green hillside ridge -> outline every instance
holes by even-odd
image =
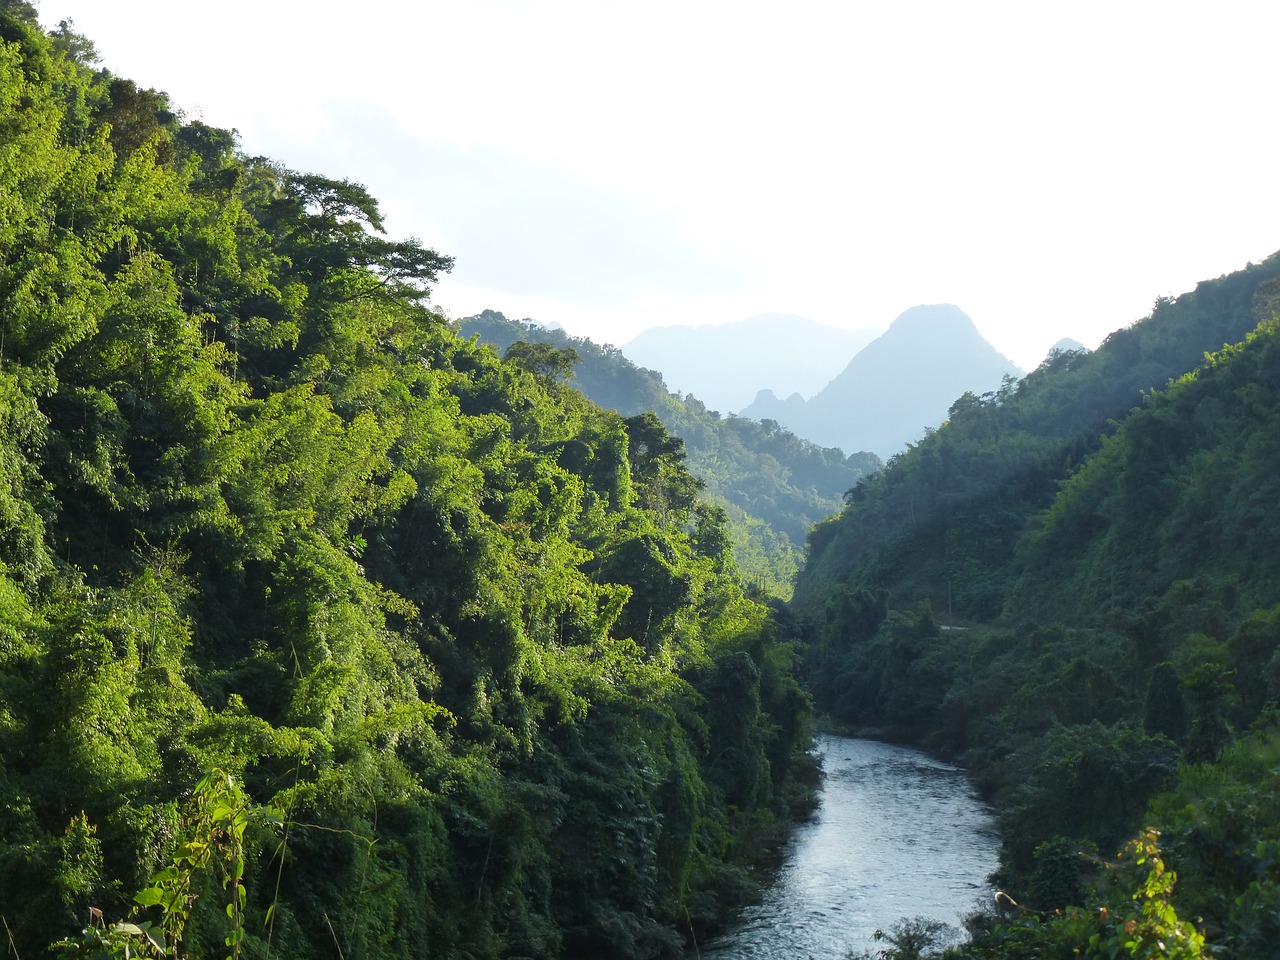
[[[523,356],[506,360],[459,336],[428,307],[430,287],[452,260],[413,241],[386,238],[377,204],[361,186],[240,154],[233,133],[184,119],[164,95],[94,68],[91,43],[68,28],[42,34],[27,3],[0,2],[0,912],[9,955],[83,957],[673,957],[755,887],[751,870],[813,796],[806,697],[794,680],[787,634],[738,581],[723,515],[700,499],[677,442],[648,420],[643,436]]]
[[[1113,333],[1097,351],[1055,353],[1027,377],[981,396],[965,393],[952,404],[947,422],[890,460],[883,471],[857,485],[843,514],[819,525],[810,539],[808,560],[796,588],[797,608],[811,613],[835,578],[890,591],[893,605],[907,607],[923,600],[961,620],[990,621],[999,614],[1010,589],[1012,548],[1032,517],[1051,504],[1059,486],[1148,391],[1160,388],[1199,365],[1207,353],[1243,339],[1260,321],[1253,301],[1261,285],[1280,274],[1280,256],[1204,284],[1175,300],[1162,298],[1148,318]]]
[[[986,397],[962,396],[948,421],[856,489],[842,515],[816,528],[793,607],[807,637],[805,665],[819,707],[840,723],[922,743],[965,760],[999,813],[1004,848],[999,883],[1019,907],[975,921],[975,941],[949,956],[979,958],[1040,956],[1210,956],[1241,958],[1274,955],[1280,886],[1273,853],[1280,831],[1275,753],[1280,682],[1280,593],[1273,489],[1280,465],[1279,255],[1158,304],[1150,317],[1113,335],[1096,351],[1058,354],[1021,382]],[[1117,866],[1111,857],[1130,838],[1129,851]]]
[[[690,472],[705,482],[709,498],[726,511],[738,569],[744,579],[776,597],[788,598],[802,559],[804,541],[812,525],[838,512],[846,492],[882,465],[872,453],[846,455],[836,448],[824,448],[795,436],[772,421],[759,422],[710,410],[697,398],[668,391],[660,373],[635,366],[616,347],[600,345],[530,321],[514,321],[493,310],[457,321],[462,336],[475,336],[504,353],[516,343],[542,343],[573,352],[571,383],[603,408],[616,410],[629,419],[652,411],[672,434],[681,439]]]
[[[810,695],[833,724],[915,742],[964,760],[1000,815],[1004,899],[951,957],[1270,957],[1280,939],[1280,610],[1274,489],[1280,470],[1280,255],[1166,301],[1093,352],[1058,353],[1022,381],[956,400],[945,423],[855,485],[839,515],[814,527],[793,603],[760,603],[741,577],[726,509],[702,492],[738,482],[753,510],[770,498],[803,530],[807,490],[822,491],[858,462],[801,445],[771,425],[716,417],[632,366],[589,363],[587,344],[511,341],[501,356],[430,309],[430,287],[453,263],[447,255],[385,235],[377,203],[361,186],[241,154],[233,133],[185,119],[164,96],[94,67],[92,45],[67,26],[46,34],[22,0],[0,0],[0,924],[13,957],[253,957],[677,957],[754,891],[781,836],[813,799]],[[919,956],[900,927],[888,957]],[[615,390],[612,403],[587,400],[583,388]],[[635,390],[653,402],[623,409]]]

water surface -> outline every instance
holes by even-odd
[[[903,917],[927,916],[960,927],[962,918],[993,895],[985,880],[997,864],[998,838],[990,810],[979,801],[963,771],[912,749],[871,741],[825,736],[817,742],[825,773],[820,806],[814,819],[798,828],[775,880],[759,904],[745,910],[737,927],[689,954],[707,959],[840,960],[849,953],[886,947],[873,941],[872,934]]]

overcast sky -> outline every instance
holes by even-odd
[[[622,344],[650,325],[729,322],[762,312],[795,313],[838,327],[883,327],[914,303],[956,302],[1004,355],[1028,370],[1063,336],[1094,346],[1109,332],[1146,315],[1157,296],[1174,294],[1280,250],[1280,126],[1275,122],[1280,4],[1269,2],[812,2],[397,0],[229,0],[198,4],[156,0],[39,0],[46,27],[68,18],[97,45],[104,67],[165,92],[188,116],[240,131],[242,147],[296,169],[362,181],[381,202],[390,234],[416,236],[458,262],[434,297],[454,317],[488,308],[554,323],[601,342]]]

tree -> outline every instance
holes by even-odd
[[[725,559],[724,514],[700,502],[679,441],[651,421],[632,424],[537,374],[459,336],[425,305],[426,286],[450,259],[385,235],[377,205],[362,187],[239,155],[232,132],[181,122],[164,95],[87,67],[12,13],[0,11],[0,621],[0,895],[10,952],[28,957],[102,913],[149,912],[115,928],[94,923],[66,953],[323,956],[406,958],[417,953],[492,958],[610,952],[624,960],[675,952],[688,923],[710,924],[730,897],[799,794],[807,707],[768,609],[745,596]],[[212,812],[183,803],[188,785],[215,767],[228,773],[208,799]],[[266,805],[288,812],[285,843],[245,816]],[[731,743],[749,759],[740,772],[708,752]],[[220,845],[228,855],[224,878],[197,880]],[[547,356],[553,376],[573,359],[558,348]],[[734,699],[710,704],[694,681]]]
[[[503,354],[505,359],[550,383],[554,383],[570,378],[573,373],[573,368],[581,359],[577,351],[571,347],[557,348],[548,343],[540,342],[517,341],[509,346]]]
[[[36,26],[38,22],[38,13],[35,7],[27,0],[0,0],[0,14],[10,15],[32,26]]]
[[[92,41],[75,30],[73,20],[62,20],[50,35],[55,48],[80,65],[91,66],[100,62],[101,57]],[[19,6],[29,6],[19,0]]]
[[[684,466],[685,455],[683,439],[669,434],[655,414],[648,412],[624,419],[630,441],[631,476],[643,505],[657,513],[665,524],[683,522],[704,484],[688,473]]]

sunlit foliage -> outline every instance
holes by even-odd
[[[679,953],[685,935],[711,927],[749,887],[747,871],[809,794],[807,701],[794,681],[787,635],[738,583],[724,512],[702,501],[679,444],[658,422],[628,421],[591,403],[564,381],[574,358],[557,350],[519,349],[507,358],[459,337],[429,306],[430,287],[452,260],[413,241],[387,238],[376,202],[361,185],[242,156],[233,133],[186,120],[164,95],[92,68],[92,45],[66,27],[50,38],[13,3],[0,8],[0,912],[17,956],[38,956],[60,939],[66,951],[178,951],[191,956],[653,956]],[[278,810],[278,817],[198,820],[213,769],[235,794],[229,810]],[[230,900],[172,892],[222,885]]]

